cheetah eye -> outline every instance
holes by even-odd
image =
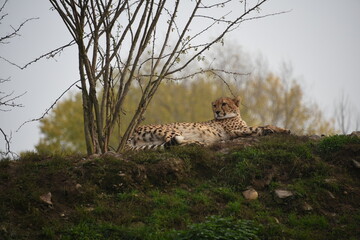
[[[216,106],[216,104],[213,104],[214,109]]]
[[[222,106],[224,106],[228,104],[224,102],[223,104],[222,102]]]

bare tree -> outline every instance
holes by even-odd
[[[131,88],[137,83],[142,88],[142,95],[132,119],[119,144],[116,148],[118,152],[123,149],[129,137],[140,122],[149,103],[164,79],[181,77],[180,72],[185,70],[194,61],[203,59],[204,53],[213,45],[221,41],[226,34],[239,26],[242,22],[267,16],[259,16],[259,7],[267,1],[236,1],[227,0],[207,1],[198,0],[194,1],[140,0],[135,1],[121,0],[49,0],[55,10],[60,16],[78,47],[79,72],[81,83],[85,137],[88,154],[97,153],[103,153],[109,150],[110,137],[121,118],[124,111],[124,101]],[[218,34],[210,40],[203,40],[203,35],[216,27],[221,27]],[[218,8],[229,8],[228,14],[218,16]],[[200,20],[204,27],[197,31]],[[235,15],[232,10],[236,11]]]
[[[351,121],[352,115],[351,108],[349,100],[347,96],[345,96],[344,92],[342,92],[340,98],[339,102],[335,104],[335,113],[334,111],[336,122],[342,134],[347,134],[349,130],[351,125]]]
[[[27,92],[21,94],[17,94],[13,91],[9,93],[0,91],[0,112],[4,112],[11,111],[12,108],[22,107],[24,106],[16,101]],[[15,27],[11,26],[11,30],[6,34],[0,37],[0,45],[4,45],[9,44],[11,39],[18,36],[21,30],[27,22],[28,22],[36,18],[29,18],[24,21]],[[0,126],[0,131],[2,136],[5,141],[5,151],[0,151],[0,155],[5,156],[12,153],[10,148],[11,138],[11,134],[7,134]],[[0,25],[9,14],[3,12],[8,2],[8,0],[5,0],[2,4],[0,8]],[[0,78],[0,84],[4,84],[12,79],[9,77],[6,78]],[[7,61],[5,58],[0,55],[0,58]]]

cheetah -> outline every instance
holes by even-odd
[[[194,143],[207,146],[223,140],[228,140],[239,137],[254,136],[261,136],[273,133],[280,133],[289,134],[290,130],[285,129],[270,125],[254,127],[249,127],[241,117],[239,108],[240,104],[240,98],[222,97],[211,103],[214,116],[214,119],[206,122],[173,123],[156,125],[146,125],[138,127],[134,132],[127,144],[129,148],[134,150],[143,149],[163,148],[173,145],[181,145]]]

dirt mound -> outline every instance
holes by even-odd
[[[360,170],[358,164],[360,160],[360,139],[355,136],[336,136],[318,139],[308,137],[286,136],[270,136],[257,138],[246,138],[220,143],[210,148],[205,148],[198,146],[175,147],[165,151],[128,152],[123,154],[86,157],[82,156],[43,156],[32,153],[26,154],[16,161],[4,160],[0,161],[0,239],[178,239],[173,236],[184,236],[198,227],[209,229],[215,221],[224,224],[240,220],[262,239],[356,239],[360,234],[358,227],[360,223]],[[243,192],[248,189],[252,192],[255,200],[247,200]],[[207,216],[214,216],[213,220],[205,221]],[[253,221],[249,226],[246,221]]]

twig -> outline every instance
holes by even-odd
[[[10,151],[10,139],[9,141],[8,137],[2,129],[3,128],[0,128],[0,132],[1,132],[5,140],[5,152],[6,150],[5,155],[7,155]]]
[[[9,99],[5,99],[12,96],[14,92],[11,93],[6,95],[0,98],[0,106],[13,107],[23,107],[25,106],[21,104],[17,104],[13,102],[15,100],[21,97],[27,93],[28,92],[25,92],[21,94],[16,96]],[[1,112],[3,110],[1,109],[0,109]]]
[[[223,82],[227,87],[229,91],[233,97],[236,97],[232,90],[231,89],[230,85],[228,84],[226,80],[215,71],[210,71],[211,73],[215,75],[220,79],[223,81]],[[250,74],[249,72],[248,76]]]
[[[4,152],[0,151],[0,156],[5,156],[5,157],[10,154],[11,154],[13,158],[15,155],[18,156],[17,154],[11,151],[11,135],[11,133],[9,137],[5,132],[4,132],[2,128],[0,128],[0,131],[3,136],[3,137],[5,141],[5,150]]]
[[[42,119],[48,114],[49,114],[50,110],[52,110],[59,100],[74,86],[79,82],[82,80],[78,80],[72,84],[60,95],[48,109],[38,118],[33,119],[26,121],[20,125],[18,129],[15,131],[17,132],[26,124],[31,122],[38,121]]]
[[[5,36],[0,38],[0,43],[6,44],[5,43],[7,42],[3,42],[3,41],[14,37],[20,35],[18,34],[22,27],[28,22],[33,20],[37,20],[40,18],[30,18],[28,19],[27,19],[23,22],[16,28],[14,28],[12,27],[13,30],[14,31],[9,34],[5,35]]]
[[[234,72],[218,69],[201,69],[201,70],[185,76],[179,77],[164,77],[164,79],[169,80],[177,81],[182,80],[193,77],[196,75],[205,73],[209,72],[214,74],[218,76],[218,72],[220,72],[231,75],[243,76],[247,76],[251,74],[250,73],[246,73]],[[141,76],[145,76],[147,75],[143,75]],[[159,77],[158,75],[157,77]]]
[[[69,43],[62,46],[44,54],[29,62],[23,66],[21,66],[1,56],[0,57],[2,59],[8,63],[22,70],[26,68],[30,65],[42,59],[43,58],[47,57],[48,58],[56,56],[58,54],[66,48],[71,46],[75,44],[75,41],[73,40],[69,42]]]

